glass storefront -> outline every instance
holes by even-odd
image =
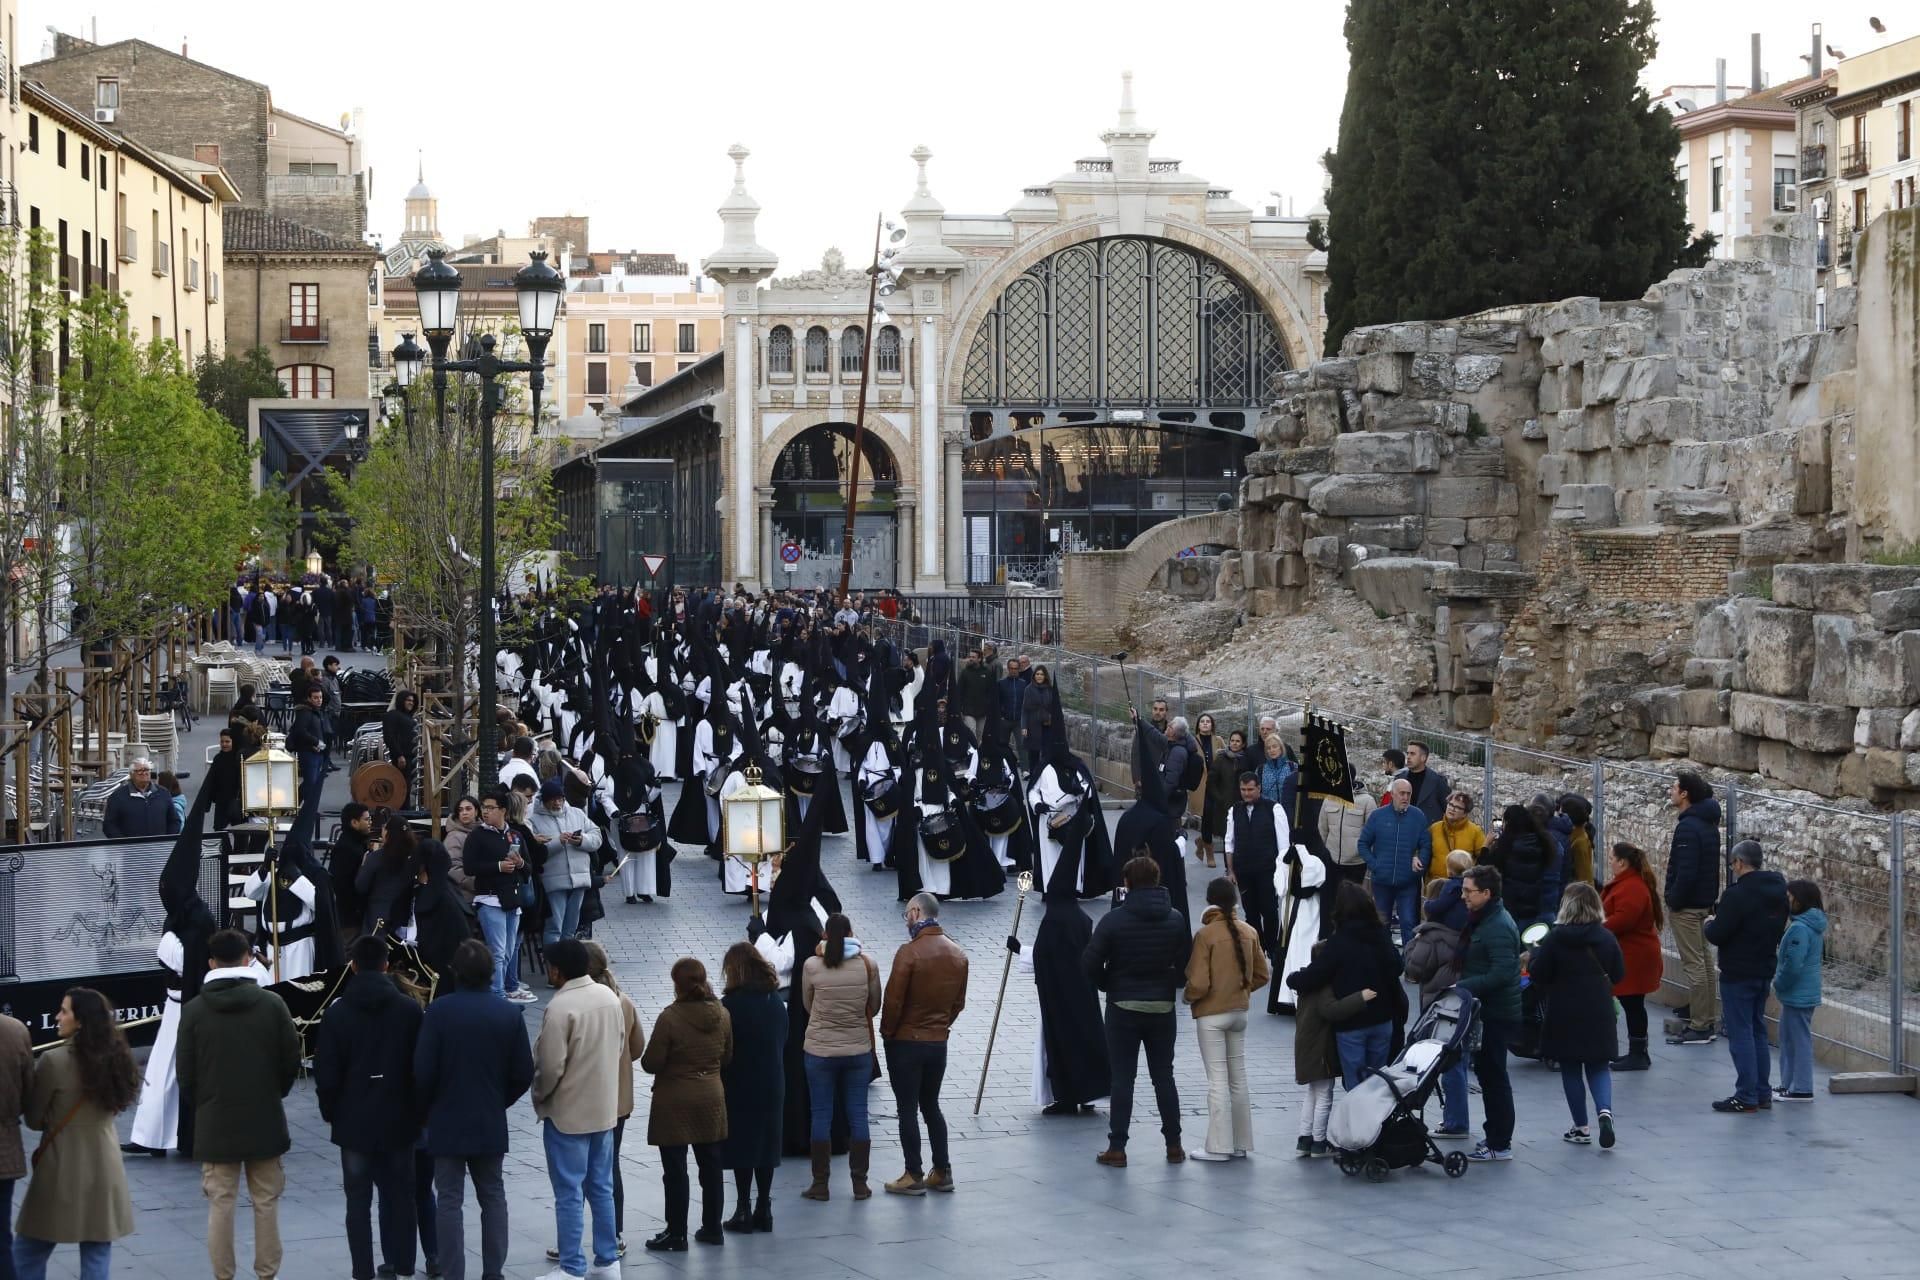
[[[852,427],[848,424],[824,424],[805,431],[784,448],[774,466],[770,561],[780,585],[796,587],[837,586],[839,581],[846,498],[845,478],[853,457]],[[895,585],[897,466],[888,448],[872,434],[863,434],[851,586],[868,591]],[[778,553],[788,542],[800,546],[800,558],[790,571]]]

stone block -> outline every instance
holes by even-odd
[[[1920,701],[1920,631],[1905,631],[1890,637],[1864,630],[1852,637],[1848,645],[1847,702],[1852,706],[1870,708],[1908,708]]]
[[[1336,570],[1339,566],[1341,539],[1336,537],[1324,536],[1306,538],[1303,545],[1303,553],[1308,563],[1314,567],[1326,570]]]
[[[1650,750],[1653,755],[1663,757],[1683,757],[1688,755],[1690,730],[1683,726],[1670,726],[1662,725],[1653,730]]]
[[[1401,432],[1366,431],[1341,434],[1334,442],[1332,449],[1333,471],[1340,474],[1400,474],[1436,471],[1440,465],[1436,435],[1429,431]]]
[[[1877,789],[1900,790],[1910,786],[1908,779],[1908,754],[1897,750],[1878,748],[1871,748],[1854,753],[1843,762],[1842,775],[1846,792],[1853,793]]]
[[[1662,397],[1626,403],[1616,407],[1615,438],[1623,446],[1638,446],[1653,442],[1671,443],[1694,438],[1698,430],[1699,402],[1688,397]]]
[[[1601,305],[1598,297],[1580,296],[1530,308],[1525,322],[1528,330],[1533,336],[1542,338],[1565,332],[1570,328],[1597,325],[1601,319]]]
[[[1848,618],[1824,614],[1813,616],[1811,660],[1807,687],[1808,694],[1817,701],[1833,704],[1848,703],[1849,649],[1856,630],[1854,622]],[[1749,685],[1757,689],[1752,680],[1750,674]]]
[[[1277,557],[1276,576],[1276,585],[1288,588],[1306,587],[1308,580],[1307,566],[1304,557],[1298,554],[1285,554]]]
[[[1479,391],[1490,381],[1502,372],[1503,362],[1499,356],[1486,354],[1465,354],[1456,356],[1453,361],[1453,388],[1456,393],[1471,394]]]
[[[1663,509],[1674,522],[1691,526],[1714,525],[1733,522],[1735,518],[1735,506],[1732,498],[1725,493],[1691,489],[1657,491],[1655,499],[1656,510]]]
[[[1427,539],[1435,544],[1457,546],[1465,545],[1470,539],[1469,531],[1472,522],[1457,517],[1444,517],[1427,520]]]
[[[1648,689],[1636,696],[1638,702],[1646,708],[1647,721],[1654,726],[1687,726],[1685,710],[1680,696],[1687,691],[1677,686]]]
[[[1563,484],[1559,485],[1549,519],[1559,523],[1573,523],[1595,528],[1611,528],[1619,524],[1614,487],[1602,484]]]
[[[1868,601],[1868,611],[1875,626],[1884,631],[1896,632],[1920,627],[1920,587],[1905,587],[1893,590],[1873,592]]]
[[[1752,609],[1747,628],[1743,668],[1744,684],[1754,692],[1783,697],[1801,697],[1807,694],[1811,665],[1807,657],[1814,651],[1814,618],[1803,611],[1773,607],[1757,607]]]
[[[1351,390],[1357,387],[1358,363],[1356,359],[1348,357],[1332,357],[1315,362],[1310,368],[1308,385],[1315,390]]]
[[[1791,564],[1777,566],[1774,576],[1774,599],[1781,604],[1823,612],[1864,614],[1870,612],[1872,597],[1876,594],[1906,591],[1920,596],[1920,567],[1859,564]]]
[[[1507,478],[1507,458],[1504,444],[1497,436],[1483,439],[1458,441],[1446,466],[1447,474],[1453,476],[1481,476]]]
[[[1324,390],[1309,393],[1299,397],[1305,442],[1311,445],[1330,445],[1345,428],[1342,396],[1338,391]]]
[[[1719,728],[1728,724],[1731,694],[1726,691],[1703,688],[1684,688],[1679,695],[1680,713],[1688,727]]]
[[[1282,450],[1274,455],[1275,472],[1288,474],[1317,473],[1325,474],[1333,469],[1334,449],[1329,446],[1306,446]]]
[[[1405,362],[1400,355],[1389,353],[1363,355],[1358,360],[1357,377],[1357,388],[1363,392],[1377,392],[1400,396],[1405,389]]]
[[[1854,713],[1851,708],[1745,693],[1732,693],[1730,715],[1731,728],[1747,735],[1787,742],[1808,751],[1827,752],[1848,750],[1853,745]]]
[[[1513,322],[1478,322],[1457,326],[1456,350],[1460,354],[1498,355],[1515,351],[1518,345],[1521,325]]]
[[[1688,688],[1731,689],[1740,664],[1733,658],[1695,658],[1687,659],[1683,668],[1683,682]]]
[[[1461,517],[1518,516],[1517,490],[1512,484],[1487,477],[1443,477],[1427,481],[1427,507],[1429,515]]]
[[[1920,708],[1906,713],[1901,722],[1898,743],[1901,749],[1909,751],[1920,750]]]
[[[1349,572],[1350,583],[1356,593],[1372,607],[1389,615],[1428,617],[1434,604],[1431,591],[1436,573],[1449,570],[1451,566],[1440,562],[1400,557],[1380,557],[1353,565]]]
[[[1646,356],[1586,365],[1582,402],[1587,405],[1649,399],[1674,395],[1678,389],[1677,360],[1671,356]]]
[[[1699,659],[1735,659],[1739,648],[1734,605],[1730,601],[1712,604],[1700,611],[1695,621],[1693,653]]]
[[[1753,773],[1758,769],[1758,740],[1729,728],[1693,728],[1688,731],[1687,755],[1694,761],[1709,767]]]
[[[1469,666],[1486,666],[1496,663],[1501,655],[1505,629],[1503,623],[1490,621],[1464,624],[1459,630],[1461,660]]]
[[[1413,321],[1394,323],[1371,327],[1372,350],[1385,353],[1417,353],[1427,351],[1430,340],[1430,326],[1423,322]]]
[[[1519,538],[1519,520],[1515,517],[1507,516],[1474,517],[1466,520],[1466,535],[1469,542],[1513,542]]]
[[[1454,392],[1454,359],[1451,355],[1432,352],[1423,352],[1410,357],[1406,374],[1406,386],[1411,393],[1430,398],[1444,398]]]
[[[1893,750],[1900,748],[1902,721],[1907,713],[1897,708],[1863,708],[1857,712],[1852,741],[1856,750],[1878,749]]]
[[[1418,549],[1427,539],[1426,521],[1416,513],[1393,517],[1357,518],[1350,522],[1348,535],[1353,541],[1380,546],[1396,551],[1409,551]]]
[[[1310,508],[1319,514],[1344,516],[1382,516],[1397,515],[1416,510],[1416,482],[1407,475],[1335,475],[1326,477],[1313,485],[1307,499]]]
[[[1450,406],[1444,401],[1369,391],[1359,397],[1358,421],[1354,421],[1350,407],[1348,426],[1366,431],[1412,430],[1436,430],[1448,428],[1450,408],[1457,407],[1464,416],[1466,406]]]
[[[1841,766],[1848,753],[1819,753],[1806,751],[1784,742],[1759,741],[1757,753],[1758,761],[1757,770],[1761,775],[1788,786],[1826,795],[1838,793]]]
[[[1493,698],[1484,692],[1454,695],[1451,704],[1451,718],[1454,727],[1462,730],[1479,731],[1491,726],[1493,718]]]

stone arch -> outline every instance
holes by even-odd
[[[1122,550],[1075,552],[1065,556],[1062,567],[1063,624],[1069,645],[1083,651],[1104,652],[1119,644],[1119,628],[1132,604],[1148,587],[1160,567],[1185,547],[1211,544],[1238,548],[1240,537],[1240,517],[1237,511],[1204,513],[1162,523],[1144,532]]]
[[[951,336],[944,352],[942,395],[944,404],[961,404],[966,362],[976,333],[999,296],[1032,266],[1064,249],[1098,240],[1133,235],[1178,245],[1223,264],[1258,300],[1286,346],[1290,367],[1303,370],[1316,358],[1309,341],[1312,329],[1304,301],[1263,262],[1242,244],[1206,226],[1175,221],[1151,222],[1141,229],[1125,229],[1117,219],[1091,219],[1069,224],[1034,238],[998,262],[956,305]]]
[[[756,466],[756,484],[763,489],[773,485],[773,469],[780,455],[793,440],[812,427],[828,424],[851,424],[853,414],[823,407],[796,411],[759,445]],[[918,486],[918,462],[910,441],[897,428],[870,409],[864,424],[864,431],[874,436],[892,455],[901,486]]]

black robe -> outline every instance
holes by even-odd
[[[1069,890],[1045,895],[1043,916],[1031,948],[1039,1004],[1047,1079],[1056,1103],[1088,1104],[1110,1094],[1111,1083],[1104,1028],[1098,996],[1081,962],[1094,927]],[[1069,867],[1066,884],[1071,885],[1073,872]]]

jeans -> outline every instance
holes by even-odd
[[[547,892],[548,912],[543,934],[543,944],[549,948],[562,937],[573,937],[578,931],[582,905],[587,892],[585,888],[563,889],[548,888]]]
[[[868,1114],[868,1086],[871,1081],[871,1063],[866,1054],[825,1057],[803,1052],[810,1107],[810,1142],[830,1142],[836,1096],[842,1101],[848,1120],[850,1141],[870,1141]]]
[[[1720,1002],[1725,1035],[1736,1074],[1735,1098],[1750,1105],[1771,1102],[1770,1073],[1771,1060],[1764,1014],[1769,983],[1766,979],[1730,979],[1722,977],[1720,984]]]
[[[1199,1016],[1195,1021],[1199,1047],[1207,1079],[1208,1124],[1205,1150],[1222,1155],[1253,1150],[1251,1106],[1245,1059],[1245,1040],[1248,1017],[1246,1010]]]
[[[1464,1053],[1454,1066],[1443,1072],[1440,1083],[1442,1100],[1442,1116],[1443,1126],[1446,1130],[1463,1133],[1467,1131],[1470,1121],[1468,1106],[1468,1061]]]
[[[1123,1153],[1127,1145],[1140,1050],[1144,1047],[1164,1139],[1169,1148],[1181,1145],[1181,1116],[1173,1066],[1177,1025],[1175,1013],[1142,1013],[1122,1008],[1109,1001],[1105,1013],[1105,1030],[1111,1073],[1109,1149]]]
[[[229,633],[228,640],[236,649],[244,642],[245,634],[245,616],[243,610],[230,610],[228,615]]]
[[[494,995],[502,995],[518,989],[517,934],[520,913],[518,908],[507,909],[476,903],[476,915],[494,964],[491,988]]]
[[[413,1272],[415,1261],[415,1217],[412,1148],[368,1152],[341,1149],[340,1154],[346,1206],[346,1234],[354,1280],[373,1280],[375,1273],[372,1242],[371,1213],[374,1194],[378,1192],[381,1253],[384,1263],[400,1274]]]
[[[1813,1089],[1813,1054],[1812,1023],[1815,1007],[1799,1007],[1782,1005],[1780,1010],[1779,1033],[1781,1087],[1792,1093],[1811,1093]]]
[[[13,1240],[9,1273],[25,1280],[45,1280],[48,1259],[56,1247],[56,1243],[22,1235]],[[80,1280],[109,1280],[111,1272],[111,1242],[82,1242],[77,1245],[80,1252]]]
[[[503,1156],[440,1156],[433,1159],[436,1200],[436,1227],[438,1256],[445,1280],[465,1280],[466,1259],[463,1208],[465,1178],[471,1174],[481,1223],[482,1280],[503,1280],[509,1245],[509,1218],[503,1176]]]
[[[686,1235],[691,1194],[687,1168],[688,1145],[661,1145],[666,1233],[674,1235]],[[691,1145],[701,1185],[702,1205],[702,1230],[710,1233],[719,1232],[724,1199],[719,1143],[703,1143]]]
[[[0,1179],[0,1280],[15,1280],[12,1225],[13,1221],[12,1210],[16,1179]]]
[[[613,1220],[612,1191],[612,1130],[583,1134],[566,1134],[557,1129],[550,1119],[543,1122],[543,1137],[551,1186],[555,1195],[556,1233],[562,1271],[573,1276],[584,1276],[588,1263],[582,1248],[585,1208],[592,1205],[593,1266],[608,1267],[618,1260],[618,1242]]]
[[[1418,923],[1418,903],[1420,884],[1417,879],[1397,886],[1383,886],[1376,880],[1372,886],[1374,901],[1383,921],[1390,925],[1397,919],[1399,926],[1400,947],[1404,948],[1411,940]]]
[[[925,1118],[934,1171],[950,1172],[947,1125],[940,1107],[939,1096],[947,1063],[947,1044],[943,1041],[888,1040],[886,1046],[887,1066],[898,1111],[904,1169],[918,1178],[926,1172],[921,1159],[920,1118]]]
[[[1671,912],[1671,928],[1684,971],[1689,992],[1689,1028],[1696,1031],[1712,1031],[1716,1024],[1716,977],[1712,955],[1704,938],[1703,923],[1710,911],[1704,909],[1676,909]]]
[[[1350,1030],[1336,1030],[1335,1037],[1344,1088],[1350,1092],[1358,1085],[1366,1069],[1384,1067],[1390,1061],[1393,1027],[1389,1021],[1374,1025]]]
[[[234,1242],[234,1221],[239,1181],[244,1170],[253,1211],[254,1233],[254,1272],[261,1277],[278,1275],[283,1258],[277,1215],[278,1201],[285,1188],[285,1173],[280,1156],[264,1160],[202,1164],[202,1190],[209,1203],[207,1245],[214,1280],[232,1280],[236,1274]]]
[[[316,792],[323,786],[328,764],[327,752],[323,749],[316,751],[302,751],[298,753],[300,795],[303,801],[308,795]]]
[[[1263,950],[1271,955],[1276,951],[1281,925],[1279,897],[1275,887],[1276,864],[1270,861],[1241,860],[1236,858],[1233,863],[1233,872],[1241,895],[1245,920],[1257,932]]]
[[[1473,1073],[1481,1085],[1485,1120],[1485,1145],[1494,1151],[1510,1150],[1515,1122],[1514,1102],[1508,1070],[1508,1046],[1517,1029],[1513,1022],[1497,1019],[1484,1019],[1482,1025],[1482,1044],[1472,1058]]]
[[[1596,1112],[1611,1112],[1612,1077],[1609,1063],[1595,1063],[1560,1063],[1560,1073],[1573,1124],[1577,1128],[1585,1128],[1589,1122],[1586,1104],[1587,1093],[1591,1091]]]

